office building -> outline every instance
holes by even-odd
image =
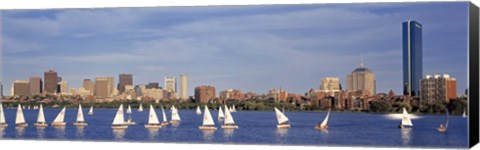
[[[188,98],[188,76],[184,74],[183,74],[181,75],[180,76],[180,94],[179,96],[181,100],[187,100]]]
[[[212,100],[214,100],[216,97],[215,87],[213,86],[207,86],[203,85],[195,88],[195,101],[198,103],[207,103]]]
[[[421,80],[421,90],[420,94],[421,101],[425,101],[429,104],[434,104],[438,101],[443,102],[447,102],[447,103],[451,100],[456,99],[457,95],[456,94],[456,79],[451,77],[447,74],[440,75],[436,74],[437,75],[426,75],[426,77],[425,78]]]
[[[83,90],[91,92],[90,93],[90,95],[94,95],[93,94],[95,91],[95,83],[89,79],[84,79],[83,82]]]
[[[18,96],[29,96],[30,94],[30,85],[28,80],[15,80],[13,83],[13,92],[12,90],[13,95]]]
[[[29,78],[30,90],[30,94],[33,95],[38,95],[42,94],[43,86],[42,79],[39,77],[31,77]]]
[[[364,66],[363,62],[362,61],[359,68],[357,68],[350,73],[352,74],[348,74],[346,77],[347,90],[351,91],[355,90],[364,90],[368,92],[370,96],[376,94],[375,76],[373,72],[369,69],[365,67]]]
[[[120,74],[119,77],[119,82],[117,88],[120,94],[124,92],[125,91],[125,87],[126,85],[130,85],[133,86],[133,78],[132,74]]]
[[[46,72],[44,72],[44,82],[45,80],[44,86],[44,90],[46,94],[55,94],[57,91],[58,77],[57,72],[54,71],[54,70],[50,70]]]
[[[176,89],[176,77],[164,77],[164,90],[168,92],[172,92],[176,93],[177,92]]]
[[[403,23],[403,44],[402,42],[403,50],[403,87],[404,95],[409,96],[419,96],[420,92],[419,85],[423,75],[422,44],[422,25],[416,21],[410,19]]]

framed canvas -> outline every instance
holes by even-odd
[[[92,8],[8,9],[0,10],[1,93],[0,108],[0,139],[7,146],[9,142],[54,141],[156,144],[187,144],[283,146],[294,148],[343,147],[423,148],[448,149],[471,148],[479,142],[479,115],[479,11],[476,5],[467,1],[449,1],[444,2],[319,3],[293,4],[178,6]]]

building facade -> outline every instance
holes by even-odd
[[[44,87],[45,85],[44,90],[46,94],[56,94],[57,90],[57,85],[59,81],[57,80],[59,79],[57,74],[58,73],[53,70],[48,70],[50,71],[44,72],[44,78],[45,82]]]
[[[105,98],[110,97],[113,92],[113,77],[97,77],[95,80],[95,90],[94,95],[100,98]]]
[[[176,88],[176,77],[164,77],[164,90],[168,92],[172,92],[177,93]]]
[[[328,93],[330,95],[334,95],[334,93],[339,92],[341,90],[340,85],[340,79],[337,77],[326,77],[321,79],[320,90],[322,92]]]
[[[404,95],[409,96],[419,96],[420,92],[419,83],[423,76],[422,43],[422,25],[415,21],[409,19],[408,21],[404,22],[402,27],[403,29],[403,39],[402,43],[403,51],[403,85]]]
[[[126,85],[130,85],[133,86],[133,78],[132,74],[120,74],[119,77],[119,82],[117,88],[120,94],[124,92],[125,91],[125,87]]]
[[[350,73],[352,74],[348,74],[346,77],[347,90],[351,91],[354,90],[366,90],[369,94],[370,95],[375,95],[376,93],[375,76],[373,72],[369,69],[364,67],[363,63],[361,63],[359,68],[357,68]]]
[[[83,82],[83,86],[84,90],[88,91],[90,92],[90,96],[91,94],[92,96],[95,91],[95,83],[89,79],[84,79]]]
[[[230,89],[222,91],[221,90],[219,97],[221,98],[219,99],[226,100],[241,100],[245,99],[245,95],[240,91],[242,90],[236,89]]]
[[[58,89],[57,93],[61,95],[68,95],[69,91],[68,90],[68,82],[64,80],[63,80],[59,82],[58,81],[58,85],[57,89]]]
[[[30,90],[30,94],[33,95],[38,95],[42,94],[43,86],[42,79],[39,77],[31,77],[29,78]]]
[[[159,83],[157,82],[151,82],[146,85],[146,89],[160,89]]]
[[[12,90],[13,95],[20,96],[29,96],[30,94],[30,85],[28,80],[15,80],[13,83],[13,92]]]
[[[188,76],[184,74],[181,74],[180,77],[180,93],[179,98],[182,100],[187,100],[189,98],[188,95]]]
[[[443,76],[436,74],[438,75],[426,75],[426,77],[425,78],[421,80],[421,91],[420,100],[428,103],[429,104],[433,104],[438,101],[444,102],[448,102],[447,103],[451,100],[456,98],[456,80],[455,78],[451,78],[448,74],[443,74]]]
[[[207,103],[212,100],[216,98],[216,94],[215,87],[213,86],[208,86],[202,85],[204,86],[199,86],[195,88],[195,101],[198,103]]]

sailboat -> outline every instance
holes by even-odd
[[[172,110],[172,114],[170,123],[175,124],[180,122],[181,120],[180,115],[179,117],[178,110],[174,107],[176,106],[172,106],[171,108]]]
[[[16,127],[27,127],[28,125],[25,121],[24,115],[22,109],[21,105],[19,104],[17,108],[16,117],[15,123]]]
[[[399,126],[399,128],[403,128],[409,126],[413,126],[412,122],[411,121],[410,117],[405,107],[403,109],[403,113],[402,120]]]
[[[220,105],[219,107],[218,120],[223,120],[221,119],[225,118],[225,116],[221,107]]]
[[[137,111],[139,112],[143,112],[143,107],[141,103]]]
[[[201,126],[199,126],[199,129],[204,130],[214,130],[218,129],[214,126],[214,124],[215,126],[214,121],[207,106],[205,104],[204,117],[203,122]]]
[[[128,127],[128,125],[126,125],[124,119],[123,104],[121,104],[118,110],[112,123],[112,128],[115,129],[127,129]]]
[[[228,109],[226,105],[225,106],[225,118],[224,125],[220,126],[224,129],[237,129],[238,127],[235,123],[233,117]]]
[[[0,128],[7,127],[8,127],[8,124],[6,122],[4,113],[3,108],[3,106],[1,102],[0,104]]]
[[[201,115],[202,114],[199,106],[197,106],[196,113],[197,115]]]
[[[327,125],[330,113],[330,110],[329,110],[325,118],[321,124],[317,124],[315,127],[315,129],[328,129],[328,126]]]
[[[85,121],[84,119],[83,110],[81,106],[81,104],[79,104],[77,116],[77,118],[76,122],[72,123],[76,126],[86,126],[88,125]]]
[[[38,114],[37,121],[34,125],[34,126],[39,127],[47,127],[48,125],[45,120],[44,111],[43,112],[43,107],[44,106],[40,105],[39,113]]]
[[[466,111],[464,109],[462,116],[462,118],[467,118]]]
[[[232,112],[236,112],[236,109],[234,103],[232,106]]]
[[[129,104],[126,112],[129,116],[127,121],[126,124],[131,125],[135,125],[136,124],[133,120],[131,116],[132,112],[130,105]],[[142,110],[143,112],[143,107]],[[140,106],[142,106],[141,104]]]
[[[439,129],[438,127],[437,130],[440,132],[446,132],[448,128],[449,118],[449,113],[447,108],[446,110],[446,120],[445,125],[441,124],[440,125]]]
[[[155,111],[152,105],[150,105],[149,116],[148,122],[145,126],[145,128],[148,128],[157,129],[162,127],[159,121]]]
[[[163,126],[167,126],[169,124],[167,120],[166,114],[164,110],[163,106],[161,106],[162,112],[163,121],[162,121],[161,125]]]
[[[65,114],[66,108],[65,106],[61,111],[56,117],[52,124],[52,126],[57,127],[61,127],[66,125],[66,123],[64,121]]]
[[[93,110],[93,106],[91,106],[89,111],[88,114],[89,115],[93,115],[94,114]]]
[[[275,107],[275,109],[274,107],[278,123],[277,128],[290,128],[290,126],[289,119],[279,110]]]

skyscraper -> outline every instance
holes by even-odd
[[[43,86],[42,79],[39,77],[31,77],[29,78],[30,90],[30,94],[33,95],[38,95],[42,93]]]
[[[180,77],[180,96],[179,94],[180,99],[185,100],[189,99],[188,98],[188,79],[187,75],[183,74],[181,74]]]
[[[44,89],[45,93],[50,94],[55,94],[57,91],[58,78],[57,74],[58,73],[53,70],[48,70],[50,71],[44,72],[45,87]]]
[[[168,92],[172,92],[176,93],[176,78],[174,77],[164,77],[164,88],[165,88],[164,90]]]
[[[58,83],[58,89],[57,93],[61,95],[68,95],[68,82],[63,80],[59,82]]]
[[[83,88],[88,91],[93,95],[93,94],[95,90],[94,91],[95,87],[95,84],[89,79],[84,79],[83,84]]]
[[[98,97],[105,98],[107,98],[109,96],[109,92],[108,85],[109,82],[107,77],[97,77],[95,80],[95,90],[94,95]]]
[[[408,21],[404,22],[402,27],[403,29],[403,39],[402,43],[403,47],[403,83],[404,95],[411,96],[420,96],[419,83],[422,78],[423,74],[422,50],[422,25],[419,23],[410,19]]]
[[[443,76],[437,74],[433,76],[429,75],[428,75],[423,79],[421,81],[421,91],[420,100],[425,101],[429,104],[433,104],[438,101],[447,103],[451,100],[456,99],[456,80],[455,78],[451,78],[448,74],[443,74]]]
[[[128,85],[132,85],[133,87],[133,78],[132,74],[120,74],[119,77],[119,81],[117,89],[118,89],[120,94],[124,92],[125,90],[125,86]]]
[[[15,80],[13,84],[13,92],[12,90],[13,95],[22,96],[26,96],[30,95],[30,88],[29,81],[27,80]]]
[[[372,95],[376,94],[375,88],[375,76],[373,72],[369,69],[365,67],[364,66],[363,62],[362,62],[359,67],[352,71],[352,73],[347,75],[346,78],[347,90],[363,90],[368,91],[369,94]]]
[[[335,92],[340,92],[340,79],[337,77],[326,77],[321,79],[320,91],[322,92],[329,93],[329,95],[334,95]]]

